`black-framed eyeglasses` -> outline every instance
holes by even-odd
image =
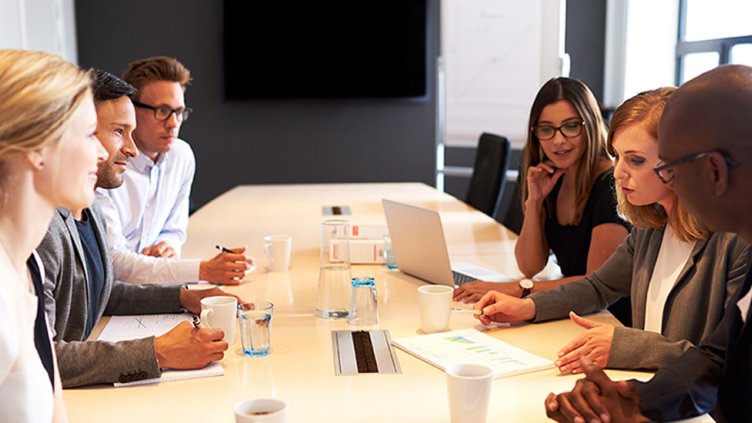
[[[550,125],[537,125],[532,127],[531,130],[536,137],[541,141],[547,141],[553,139],[558,130],[565,138],[573,138],[578,136],[582,133],[582,129],[585,123],[584,121],[575,121],[573,122],[567,122],[557,127]]]
[[[174,113],[178,121],[184,121],[188,119],[193,110],[190,108],[181,108],[173,109],[169,107],[165,106],[161,106],[157,107],[149,105],[133,100],[134,107],[137,107],[152,110],[156,119],[160,121],[164,121],[168,120],[173,113]]]
[[[739,164],[725,153],[717,150],[713,150],[711,151],[703,152],[689,155],[667,162],[661,161],[656,164],[653,169],[661,181],[666,184],[671,182],[675,179],[675,174],[673,168],[679,165],[688,164],[711,155],[709,154],[718,153],[722,156],[729,166],[734,167],[738,166]]]

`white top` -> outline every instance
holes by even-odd
[[[28,283],[21,280],[17,273],[12,267],[5,252],[0,250],[0,305],[0,368],[0,422],[50,422],[53,416],[54,400],[52,388],[48,375],[37,352],[34,341],[34,327],[37,310],[37,298],[29,291],[30,287]]]
[[[110,197],[112,203],[99,201],[107,219],[108,226],[117,227],[111,221],[118,220],[128,250],[139,253],[145,248],[163,240],[171,246],[179,257],[186,238],[189,210],[189,197],[195,171],[195,157],[188,143],[180,139],[176,139],[169,151],[160,155],[156,162],[142,154],[129,161],[127,171],[123,174],[124,182],[122,186],[116,189],[99,191]],[[121,241],[115,238],[115,230],[107,232],[111,245],[119,245]]]
[[[162,284],[195,282],[199,281],[200,259],[176,259],[160,258],[142,255],[129,249],[122,231],[116,209],[106,189],[98,188],[96,194],[96,201],[101,208],[105,217],[107,228],[108,248],[112,263],[114,278],[120,281],[139,284]]]
[[[645,315],[645,325],[644,330],[662,333],[664,308],[667,297],[675,285],[678,277],[685,266],[695,245],[695,241],[685,242],[678,240],[670,225],[666,225],[660,249],[648,288]]]
[[[741,314],[742,322],[746,323],[747,318],[751,301],[752,303],[752,288],[737,302],[737,305]]]

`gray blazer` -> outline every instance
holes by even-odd
[[[72,213],[66,209],[58,209],[54,215],[46,235],[37,250],[45,267],[44,295],[46,312],[55,346],[63,386],[67,388],[90,384],[124,382],[159,377],[160,373],[155,352],[154,337],[120,342],[87,341],[83,339],[87,321],[87,271],[81,242]],[[111,261],[107,250],[104,218],[95,203],[91,208],[96,237],[100,245],[105,279],[96,317],[97,322],[103,314],[116,315],[146,314],[180,312],[179,297],[180,286],[136,285],[113,281]]]
[[[561,285],[552,290],[535,293],[529,297],[536,303],[536,322],[566,317],[570,310],[583,314],[599,311],[620,298],[631,295],[633,328],[616,327],[607,367],[627,369],[656,369],[670,362],[692,346],[698,344],[712,332],[720,322],[728,301],[743,281],[748,260],[749,245],[737,235],[726,233],[714,233],[706,240],[698,240],[667,299],[663,314],[662,334],[643,331],[648,288],[663,237],[663,228],[634,230],[614,253],[597,271],[582,279]]]

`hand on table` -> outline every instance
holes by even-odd
[[[155,350],[160,368],[183,369],[196,369],[204,367],[213,361],[221,360],[224,355],[224,351],[228,349],[228,344],[224,339],[224,332],[218,328],[194,328],[189,322],[182,322],[171,330],[155,339]]]
[[[531,299],[527,298],[524,299],[512,297],[497,291],[488,291],[473,307],[473,309],[480,310],[482,314],[474,316],[485,325],[495,322],[512,322],[529,320],[535,317],[535,304]]]
[[[576,422],[580,423],[589,422],[618,423],[627,422],[645,422],[649,420],[641,414],[639,407],[639,394],[630,382],[624,381],[611,381],[605,373],[586,358],[582,358],[581,365],[586,377],[577,381],[572,391],[559,394],[550,393],[545,400],[546,415],[551,419],[560,422]]]
[[[483,295],[492,290],[498,291],[513,297],[520,297],[522,292],[517,282],[506,282],[502,283],[496,282],[474,281],[465,283],[455,289],[453,299],[455,301],[460,301],[466,303],[478,301]]]
[[[218,254],[210,260],[201,261],[199,275],[199,279],[211,282],[216,284],[233,285],[238,285],[245,276],[247,271],[251,269],[254,261],[252,257],[244,255],[246,247],[228,249],[232,252],[223,252]]]
[[[157,257],[170,258],[175,258],[176,256],[175,250],[168,244],[164,241],[161,241],[151,246],[145,247],[141,252],[141,254],[149,256]]]
[[[582,373],[582,368],[580,358],[586,357],[595,365],[601,368],[605,368],[608,362],[615,329],[613,325],[599,323],[583,318],[572,312],[569,313],[570,319],[576,324],[587,330],[578,336],[562,348],[558,354],[558,358],[554,363],[562,374],[573,374]]]

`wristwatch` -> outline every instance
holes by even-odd
[[[518,283],[522,290],[521,298],[524,298],[528,296],[531,292],[534,285],[534,283],[532,279],[526,278],[522,278]]]

